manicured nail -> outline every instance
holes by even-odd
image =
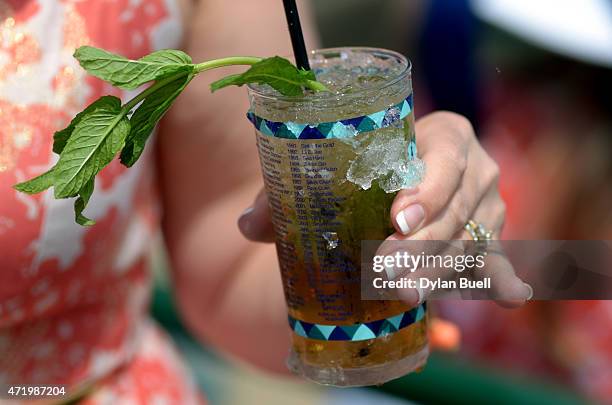
[[[416,289],[418,296],[418,298],[417,305],[421,305],[425,300],[426,296],[426,290],[423,289],[417,286]]]
[[[423,220],[425,215],[423,207],[420,205],[412,205],[398,213],[395,219],[400,231],[403,235],[407,235],[412,232],[416,231],[416,230]]]
[[[397,294],[399,299],[411,307],[415,307],[421,305],[426,299],[430,292],[426,289],[423,289],[417,286],[416,288],[408,289],[402,289],[398,290]]]
[[[395,271],[394,267],[392,266],[385,266],[385,270],[387,277],[388,280],[395,280],[398,274]]]
[[[532,300],[534,292],[532,287],[529,284],[525,283],[524,284],[528,291],[527,294],[527,298],[524,299],[527,301]]]
[[[250,236],[251,236],[251,223],[252,222],[247,219],[254,210],[253,206],[249,208],[245,209],[238,219],[238,223],[239,227],[245,235]]]
[[[253,207],[249,207],[245,209],[240,216],[240,218],[250,215],[254,210],[254,208]]]

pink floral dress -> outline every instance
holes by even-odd
[[[180,10],[173,0],[0,0],[0,387],[21,384],[66,384],[69,392],[89,392],[85,404],[154,403],[187,404],[202,402],[196,389],[168,340],[146,316],[151,281],[144,258],[146,243],[157,224],[157,212],[151,153],[146,153],[138,165],[128,171],[115,161],[102,172],[87,213],[98,221],[97,226],[86,228],[74,224],[71,200],[53,200],[51,192],[30,196],[16,192],[12,185],[46,171],[58,159],[51,151],[53,133],[64,127],[77,112],[101,95],[113,94],[126,99],[130,96],[86,75],[72,56],[76,47],[87,44],[105,48],[135,59],[156,49],[177,47],[181,33]]]

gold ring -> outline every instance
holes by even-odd
[[[487,249],[491,242],[493,236],[493,232],[486,229],[482,224],[477,222],[473,220],[469,220],[464,228],[468,233],[475,243],[475,248],[476,252],[483,256],[487,256]]]

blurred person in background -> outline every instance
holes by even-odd
[[[145,254],[160,221],[172,261],[175,294],[184,319],[198,337],[227,354],[268,370],[286,374],[284,361],[289,345],[286,311],[273,245],[251,244],[240,235],[234,221],[262,187],[252,129],[243,116],[249,105],[243,91],[233,89],[211,96],[207,83],[228,72],[215,72],[191,85],[162,124],[156,148],[150,148],[136,167],[127,170],[115,161],[101,173],[88,212],[99,223],[87,229],[73,223],[72,202],[52,199],[52,193],[30,196],[16,192],[11,186],[46,170],[56,158],[51,151],[53,132],[65,127],[73,115],[101,95],[130,96],[86,75],[71,56],[80,45],[94,45],[136,59],[156,49],[183,47],[197,61],[235,54],[290,54],[283,11],[279,1],[97,0],[0,0],[0,386],[66,384],[72,397],[86,404],[157,403],[191,404],[203,402],[193,382],[165,334],[146,315],[151,281]],[[497,189],[498,168],[479,144],[468,120],[453,113],[434,113],[417,122],[420,151],[430,170],[418,189],[399,192],[392,215],[398,238],[427,236],[441,240],[467,237],[462,228],[471,217],[499,234],[504,218],[504,206]],[[270,227],[266,204],[261,193],[254,205],[240,217],[240,228],[249,239],[270,240]],[[395,218],[410,206],[409,230],[399,228]],[[303,12],[309,45],[316,45],[307,14]],[[525,299],[529,291],[517,278],[514,288]]]
[[[433,108],[452,110],[472,117],[487,150],[501,167],[500,189],[507,204],[507,219],[503,238],[511,240],[548,239],[612,240],[612,85],[612,2],[604,0],[575,1],[431,0],[423,31],[420,60]],[[502,367],[526,371],[534,376],[548,376],[578,388],[595,400],[612,403],[612,301],[532,302],[517,311],[501,311],[489,302],[441,303],[441,314],[460,325],[464,352]]]

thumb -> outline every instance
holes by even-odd
[[[238,219],[238,226],[242,234],[249,240],[257,242],[274,242],[274,232],[271,220],[267,196],[263,188],[258,194],[252,206],[246,209]]]

